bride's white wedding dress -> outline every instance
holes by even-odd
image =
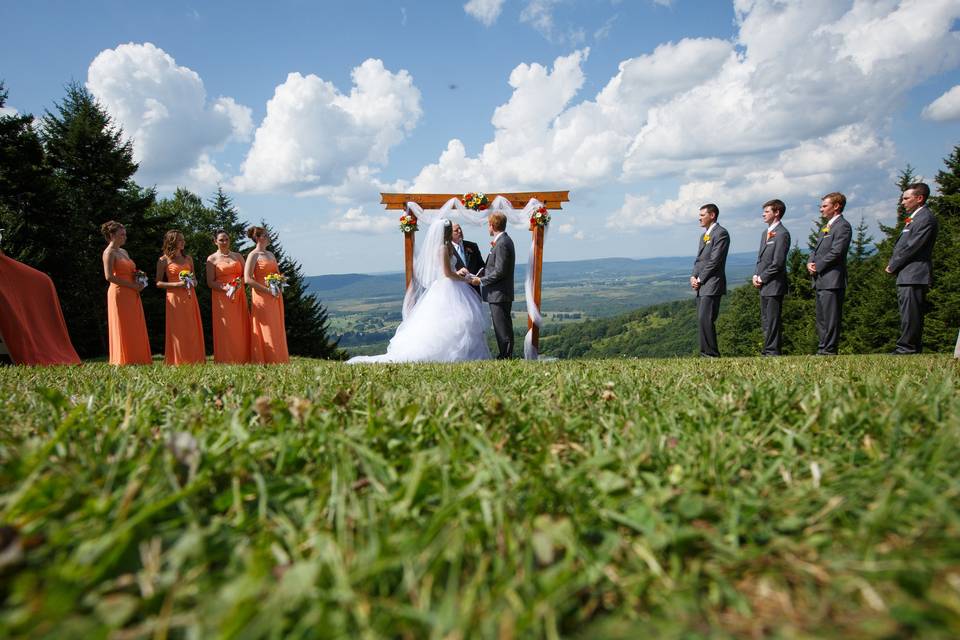
[[[490,359],[491,355],[485,337],[488,321],[482,301],[475,291],[461,279],[446,277],[446,273],[452,272],[452,261],[443,242],[443,219],[432,224],[416,264],[417,270],[405,303],[404,318],[390,342],[385,354],[373,356],[355,356],[347,363],[450,362]],[[444,269],[440,260],[448,260],[448,268]],[[440,233],[435,229],[440,224]]]

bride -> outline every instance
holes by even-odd
[[[453,269],[455,262],[451,246],[452,222],[448,219],[440,219],[431,224],[416,257],[413,278],[404,298],[403,318],[388,346],[386,354],[374,356],[355,356],[347,363],[390,362],[452,362],[492,358],[485,337],[487,320],[480,297]]]

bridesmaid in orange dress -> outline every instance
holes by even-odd
[[[252,288],[251,326],[251,361],[255,363],[285,363],[289,362],[285,330],[284,309],[282,294],[274,296],[269,286],[265,285],[265,277],[270,274],[280,273],[275,256],[267,250],[270,240],[264,227],[250,227],[247,232],[248,237],[256,243],[256,247],[247,255],[244,271],[245,282]]]
[[[208,257],[206,263],[206,281],[212,292],[212,329],[214,348],[214,361],[220,363],[250,363],[250,345],[251,333],[245,288],[243,284],[244,260],[241,254],[231,251],[231,239],[226,231],[221,230],[215,233],[214,240],[218,250]],[[232,283],[239,279],[239,284],[233,287]]]
[[[157,287],[166,290],[166,305],[165,362],[172,365],[200,363],[205,362],[205,351],[200,312],[194,287],[181,280],[179,273],[184,270],[194,272],[193,259],[182,252],[185,244],[184,236],[178,231],[172,230],[165,233],[163,245],[163,254],[158,261],[156,271]],[[193,285],[197,282],[194,276]]]
[[[107,294],[108,314],[109,362],[115,365],[151,364],[151,352],[140,293],[146,285],[145,281],[138,282],[135,277],[136,265],[122,247],[126,241],[126,231],[124,225],[112,220],[101,225],[101,231],[109,244],[102,253],[104,278],[110,283]]]

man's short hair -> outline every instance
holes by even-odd
[[[785,203],[779,199],[772,199],[763,204],[763,209],[769,207],[782,218],[785,213],[786,207]]]
[[[710,213],[714,214],[715,217],[719,218],[719,210],[718,206],[712,203],[702,205],[699,209],[702,210],[706,210]]]
[[[506,215],[500,212],[495,212],[490,214],[488,220],[493,229],[500,232],[505,231],[507,222],[507,218]]]
[[[915,194],[923,196],[925,204],[928,199],[930,194],[930,187],[925,183],[919,182],[911,184],[907,187],[907,190],[913,190]]]
[[[846,202],[846,196],[839,192],[833,192],[823,196],[822,200],[829,200],[834,203],[838,204],[839,208],[839,212],[843,212],[845,208]]]

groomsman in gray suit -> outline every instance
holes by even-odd
[[[923,307],[927,291],[932,282],[932,254],[938,230],[938,222],[926,205],[931,190],[926,183],[913,183],[903,192],[901,201],[908,215],[901,233],[894,246],[893,253],[885,272],[896,275],[899,307],[901,334],[893,354],[897,355],[916,354],[922,351]]]
[[[759,289],[761,308],[761,321],[764,339],[761,355],[768,356],[780,355],[782,343],[782,323],[781,316],[783,300],[788,288],[786,263],[791,241],[789,231],[782,225],[781,220],[785,212],[785,203],[777,198],[763,204],[763,219],[767,226],[762,235],[753,281],[754,288]]]
[[[488,217],[488,225],[489,235],[493,238],[491,251],[488,255],[484,269],[484,275],[480,278],[473,278],[472,285],[481,287],[482,298],[490,304],[492,322],[499,351],[497,359],[508,359],[512,357],[514,343],[512,317],[512,304],[514,296],[515,248],[512,240],[505,232],[507,219],[503,213],[495,212]]]
[[[820,207],[820,212],[824,222],[819,234],[817,243],[807,265],[808,272],[813,278],[813,282],[816,293],[816,323],[819,339],[817,355],[837,355],[841,332],[842,310],[847,282],[847,255],[852,236],[852,228],[842,215],[847,199],[842,193],[834,192],[823,197]]]
[[[703,205],[699,212],[700,226],[706,230],[699,240],[698,252],[690,279],[691,288],[697,291],[700,355],[706,357],[719,357],[715,325],[722,295],[727,294],[725,271],[725,264],[729,247],[729,236],[727,230],[717,224],[719,208],[713,203]]]

